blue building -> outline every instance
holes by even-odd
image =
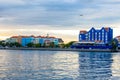
[[[28,37],[22,37],[21,41],[21,45],[24,47],[27,46],[28,43],[33,43],[34,41],[34,37],[30,36],[26,36]]]
[[[20,44],[24,47],[26,47],[28,43],[39,44],[41,44],[41,46],[44,46],[45,43],[46,47],[48,45],[49,46],[53,41],[54,45],[58,45],[64,42],[63,41],[61,38],[49,37],[39,36],[35,37],[37,36],[21,36],[21,39],[20,42],[21,40]]]
[[[105,27],[102,28],[99,30],[94,29],[96,28],[92,28],[88,31],[83,30],[85,31],[80,31],[79,38],[80,43],[82,41],[89,41],[96,42],[100,42],[105,44],[109,42],[113,39],[113,29],[112,29],[109,27],[105,28],[107,27],[103,28]]]

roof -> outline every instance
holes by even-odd
[[[109,31],[109,27],[107,27],[103,28],[107,31]]]
[[[80,30],[80,34],[84,34],[88,32],[85,30]]]
[[[18,38],[18,36],[11,36],[13,37],[9,37],[12,38]]]
[[[116,36],[115,38],[120,38],[120,36]]]
[[[120,41],[120,36],[116,36],[115,38]]]
[[[55,38],[53,39],[57,38],[53,36],[33,36],[35,35],[28,36],[21,35],[17,36],[13,36],[9,38],[27,38],[31,37],[36,38]]]

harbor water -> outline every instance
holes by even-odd
[[[118,52],[80,52],[62,51],[49,51],[31,50],[0,50],[0,80],[120,80],[120,53]]]

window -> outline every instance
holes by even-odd
[[[104,37],[102,35],[102,40],[104,40]]]
[[[81,34],[79,37],[81,38]]]
[[[92,30],[92,34],[94,32],[93,28]]]
[[[107,35],[107,31],[106,33],[106,37],[109,37]]]
[[[95,34],[95,40],[97,40],[97,31]]]
[[[94,39],[97,40],[97,37]]]
[[[104,29],[101,31],[104,32]]]

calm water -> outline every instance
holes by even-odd
[[[120,53],[107,53],[101,52],[103,53],[89,52],[74,52],[56,51],[42,51],[18,50],[0,50],[0,80],[120,80]]]

